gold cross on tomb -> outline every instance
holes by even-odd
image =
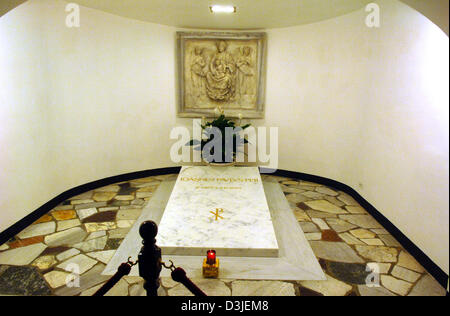
[[[211,211],[209,212],[212,213],[215,217],[216,222],[219,218],[224,219],[220,214],[219,216],[219,213],[223,213],[223,209],[221,208],[216,208],[216,211],[215,212]]]

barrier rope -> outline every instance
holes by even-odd
[[[193,294],[196,296],[204,297],[207,296],[204,292],[187,277],[185,270],[179,267],[175,267],[172,261],[170,260],[171,264],[170,266],[166,266],[165,262],[161,262],[162,266],[170,270],[171,270],[171,276],[173,280],[182,284]],[[127,262],[121,264],[116,272],[97,292],[92,295],[95,296],[103,296],[110,290],[119,282],[122,277],[129,275],[131,270],[134,265],[138,264],[138,261],[134,262],[130,261],[131,256]]]
[[[163,262],[162,261],[162,266],[166,268],[171,270],[171,276],[173,280],[182,284],[193,294],[196,296],[207,296],[203,291],[188,278],[186,273],[185,270],[179,267],[175,267],[172,261],[170,259],[171,265],[169,266],[165,266],[167,265]]]
[[[161,260],[161,250],[156,244],[156,237],[158,230],[157,224],[153,221],[144,221],[139,228],[139,232],[143,240],[143,245],[139,254],[137,262],[132,262],[130,256],[127,262],[121,264],[116,273],[92,296],[103,296],[117,284],[121,279],[123,277],[129,274],[133,266],[139,263],[139,275],[145,280],[144,287],[147,293],[147,296],[157,296],[157,291],[160,286],[160,274],[162,267],[169,269],[173,280],[182,284],[196,296],[206,296],[206,294],[191,281],[187,276],[185,271],[181,268],[175,267],[172,261],[169,260],[172,265],[168,266],[163,262]]]
[[[134,263],[130,261],[131,257],[129,257],[127,262],[120,265],[116,273],[100,288],[97,292],[92,295],[95,296],[103,296],[119,282],[121,278],[129,274],[131,270],[132,266],[137,265],[138,261],[134,262]]]

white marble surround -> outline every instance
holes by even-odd
[[[187,255],[200,256],[205,255],[208,249],[215,249],[219,257],[227,256],[236,257],[278,257],[278,246],[258,167],[222,167],[196,166],[182,168],[178,177],[159,226],[158,243],[162,250],[162,255]]]
[[[278,183],[274,182],[264,182],[263,184],[279,247],[279,256],[270,258],[256,257],[220,257],[220,272],[219,277],[224,279],[275,280],[327,280],[288,203]],[[161,183],[159,187],[137,221],[121,244],[119,248],[103,272],[102,275],[112,275],[116,273],[119,265],[130,258],[135,261],[142,246],[138,231],[141,223],[147,220],[153,220],[159,225],[175,183],[172,179]],[[171,259],[176,266],[182,267],[190,278],[202,278],[201,265],[205,256],[163,255],[163,261],[168,263]],[[130,276],[139,276],[138,266],[133,266]],[[164,269],[160,272],[162,277],[170,277],[170,270]],[[157,236],[157,244],[159,244],[159,236]]]

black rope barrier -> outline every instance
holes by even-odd
[[[139,264],[139,275],[145,280],[144,287],[147,293],[147,296],[157,296],[157,291],[160,286],[160,273],[163,266],[166,268],[171,270],[171,276],[173,280],[182,284],[193,294],[196,296],[208,296],[188,278],[186,272],[181,268],[174,266],[172,261],[170,266],[166,266],[164,262],[161,261],[161,250],[156,244],[156,237],[158,230],[157,224],[152,221],[146,221],[141,224],[139,231],[140,234],[143,239],[143,245],[138,256],[138,261],[134,262],[130,261],[131,257],[128,258],[128,262],[121,264],[116,273],[92,296],[103,296],[117,284],[121,278],[129,274],[133,265]]]
[[[121,278],[129,274],[131,270],[132,266],[129,262],[125,263],[122,263],[119,267],[116,273],[95,293],[94,292],[93,296],[103,296],[113,287],[114,287]]]

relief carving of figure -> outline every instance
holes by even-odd
[[[217,51],[209,63],[209,68],[206,74],[206,92],[209,98],[215,101],[228,101],[233,99],[235,94],[235,64],[232,55],[226,51],[227,49],[227,43],[224,41],[220,41],[216,43]]]
[[[204,85],[203,80],[205,76],[205,71],[206,61],[202,55],[203,51],[202,47],[196,46],[193,52],[194,55],[192,59],[191,68],[191,79],[193,88],[193,92],[198,96],[202,95]]]
[[[254,95],[253,86],[253,80],[254,72],[252,64],[251,51],[251,47],[245,46],[240,48],[241,55],[237,58],[236,65],[238,69],[237,78],[237,92],[240,96],[243,95]]]

